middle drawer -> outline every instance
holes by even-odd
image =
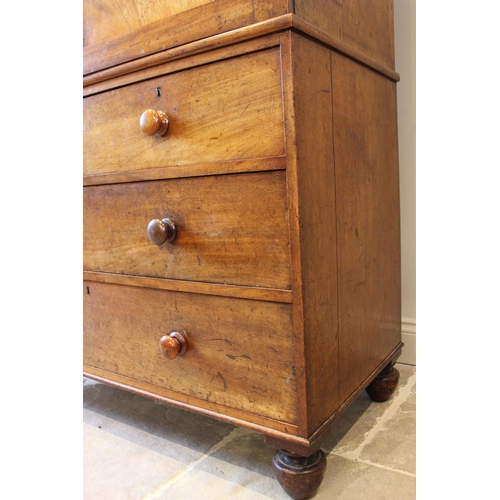
[[[285,170],[259,173],[221,175],[108,185],[88,186],[84,188],[84,270],[104,272],[216,283],[284,289],[291,289],[287,202]],[[177,231],[175,241],[158,246],[150,241],[147,229],[151,220],[168,218],[174,221]]]

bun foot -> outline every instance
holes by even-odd
[[[283,450],[278,450],[274,456],[273,463],[277,478],[281,486],[290,497],[296,500],[305,500],[311,498],[316,494],[325,474],[326,464],[325,454],[320,450],[311,456],[307,457],[300,456]]]
[[[377,377],[367,386],[366,391],[371,399],[376,402],[384,402],[390,399],[396,390],[400,376],[399,371],[393,366],[395,362],[392,362],[387,365]]]

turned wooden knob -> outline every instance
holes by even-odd
[[[178,355],[182,355],[186,352],[187,348],[187,340],[186,342],[185,332],[178,332],[174,331],[167,335],[162,337],[159,342],[159,346],[161,354],[168,359],[175,359]]]
[[[150,109],[145,110],[140,117],[140,127],[144,134],[151,136],[151,135],[155,135],[158,137],[165,135],[168,129],[169,125],[169,121],[165,112],[161,111],[157,111]]]
[[[168,218],[162,219],[154,219],[150,221],[148,225],[147,232],[150,241],[156,245],[161,245],[167,242],[170,243],[176,238],[177,232],[175,224],[172,220]]]

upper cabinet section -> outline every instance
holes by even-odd
[[[349,46],[390,69],[394,69],[393,18],[393,0],[155,0],[83,0],[83,12],[84,76],[89,74],[192,42],[253,25],[268,20],[267,32],[292,27],[300,29],[300,23],[294,23],[294,18],[302,21]],[[273,19],[280,18],[282,22],[273,22]],[[285,14],[287,23],[282,21]]]
[[[395,67],[394,46],[394,25],[393,0],[295,0],[295,14],[299,17],[387,67],[393,71]]]
[[[83,41],[85,46],[94,45],[115,36],[121,35],[163,19],[170,18],[175,15],[206,4],[213,3],[213,0],[114,0],[84,0],[83,8],[84,22]]]
[[[289,5],[294,3],[290,0],[84,0],[83,18],[84,24],[84,74],[88,74],[111,66],[159,52],[174,47],[215,35],[247,26],[291,12]]]

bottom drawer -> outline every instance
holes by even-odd
[[[287,423],[296,424],[296,394],[291,305],[275,303],[152,289],[88,281],[84,281],[84,361],[85,365],[174,391],[178,396],[177,400],[186,402],[188,397],[225,406]],[[161,354],[158,340],[173,331],[184,331],[187,339],[187,351],[173,359],[168,359]]]

